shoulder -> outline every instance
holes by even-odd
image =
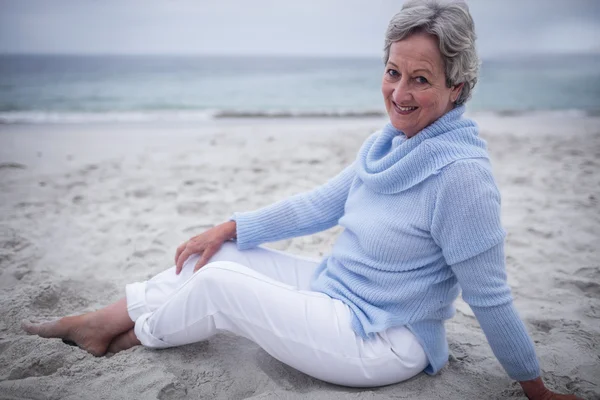
[[[505,234],[501,222],[501,202],[500,193],[494,181],[490,165],[486,159],[470,159],[458,161],[447,166],[441,170],[437,177],[435,196],[433,203],[431,225],[431,232],[434,239],[442,249],[446,261],[451,265],[474,256],[504,241]]]
[[[471,208],[477,204],[485,204],[499,206],[501,201],[500,192],[494,178],[489,160],[481,158],[475,158],[473,159],[465,159],[456,161],[442,168],[436,176],[435,185],[435,203],[438,208],[444,209],[449,204],[454,207],[463,208]]]
[[[437,178],[437,186],[442,189],[451,187],[458,188],[468,186],[477,186],[481,184],[491,185],[496,187],[496,183],[493,174],[491,165],[488,159],[483,158],[460,159],[445,166],[438,171]]]

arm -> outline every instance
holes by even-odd
[[[510,289],[507,283],[504,265],[504,259],[503,242],[484,252],[450,267],[456,276],[463,291],[462,297],[469,305],[477,318],[496,357],[511,378],[518,381],[527,381],[536,379],[540,376],[539,367],[532,341],[529,336],[522,321],[514,308]]]
[[[500,220],[500,195],[487,165],[484,161],[457,162],[439,175],[431,229],[432,237],[441,248],[447,262],[456,276],[463,291],[463,297],[473,310],[495,355],[509,376],[518,381],[529,399],[541,400],[576,399],[576,396],[555,394],[545,387],[540,377],[540,371],[533,344],[513,305],[512,298],[506,277],[504,255],[504,234]]]
[[[456,264],[451,267],[456,276],[463,290],[463,298],[470,306],[478,320],[495,355],[509,376],[519,382],[528,399],[535,400],[576,400],[576,396],[556,394],[546,388],[540,376],[540,371],[533,344],[513,304],[505,273],[503,243],[496,246],[472,258]]]
[[[299,194],[252,212],[236,213],[230,218],[237,223],[237,238],[238,248],[242,250],[254,247],[262,243],[280,240],[287,238],[305,235],[321,231],[336,225],[343,213],[350,186],[356,174],[353,163],[323,185],[311,191]]]

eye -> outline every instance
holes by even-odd
[[[415,78],[416,82],[422,84],[427,84],[428,82],[428,81],[425,77],[421,76],[419,76]]]
[[[396,78],[400,76],[400,75],[397,70],[392,69],[388,69],[386,72],[387,75],[392,78]]]

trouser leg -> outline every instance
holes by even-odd
[[[234,242],[226,242],[216,254],[208,262],[223,261],[237,262],[275,280],[291,285],[300,289],[309,290],[311,276],[318,265],[318,260],[292,255],[282,252],[260,247],[239,252]],[[175,275],[175,267],[170,268],[155,276],[148,281],[132,283],[126,286],[126,295],[129,315],[134,322],[140,315],[154,310],[164,303],[175,290],[186,282],[193,274],[194,267],[200,255],[192,255],[186,261],[180,275]]]
[[[404,347],[400,355],[397,348],[392,349],[388,340],[381,336],[371,340],[365,340],[355,335],[351,327],[351,311],[345,304],[322,293],[301,290],[296,286],[281,282],[240,264],[226,261],[216,261],[202,268],[171,293],[167,300],[155,310],[144,313],[137,319],[135,327],[136,336],[145,346],[159,348],[171,347],[204,340],[215,334],[219,330],[227,330],[252,340],[277,359],[307,374],[332,383],[351,386],[375,386],[388,384],[407,379],[419,372],[425,367],[425,356],[415,337],[405,327],[394,330],[395,341],[401,340]]]

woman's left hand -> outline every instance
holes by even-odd
[[[529,395],[528,398],[530,400],[584,400],[574,395],[569,395],[559,394],[546,389],[546,392],[540,396],[530,397]]]
[[[530,400],[582,400],[582,399],[574,395],[567,395],[555,393],[548,390],[544,396],[540,397],[530,397]]]
[[[531,400],[583,400],[575,395],[566,395],[560,394],[553,392],[546,388],[541,378],[539,377],[533,380],[519,382],[528,399]]]

